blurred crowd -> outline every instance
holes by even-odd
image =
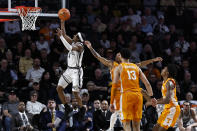
[[[84,77],[83,90],[80,92],[84,106],[80,108],[76,99],[72,95],[70,85],[65,91],[67,105],[62,105],[58,97],[56,90],[57,83],[60,76],[67,66],[67,52],[60,40],[55,34],[58,27],[60,27],[60,20],[54,19],[40,20],[39,18],[36,23],[37,31],[21,31],[21,23],[18,21],[8,21],[0,24],[0,102],[1,111],[0,118],[2,130],[32,130],[55,131],[53,130],[63,131],[66,129],[70,131],[100,131],[108,129],[111,113],[109,107],[111,80],[109,69],[100,63],[94,58],[86,46],[83,61]],[[92,44],[96,51],[102,56],[108,59],[113,60],[116,54],[124,47],[129,48],[132,56],[130,60],[135,63],[157,57],[162,57],[164,61],[150,64],[142,68],[153,89],[154,94],[156,98],[160,98],[162,82],[160,72],[163,67],[169,63],[173,63],[177,65],[178,72],[177,79],[177,96],[179,101],[191,101],[195,106],[197,97],[197,44],[197,0],[127,0],[123,1],[115,0],[69,0],[70,20],[66,21],[66,32],[71,37],[79,31],[85,33],[86,37]],[[147,112],[146,108],[153,108],[145,105],[144,116],[142,122],[142,126],[148,131],[147,123],[155,123],[155,120],[150,120],[150,116],[152,112]],[[72,112],[66,109],[67,106],[72,107]],[[116,122],[116,126],[121,127],[120,122]],[[56,118],[52,117],[53,111]]]

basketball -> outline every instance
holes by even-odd
[[[68,9],[64,8],[63,8],[58,11],[58,15],[59,19],[66,21],[67,20],[70,18],[70,11]]]

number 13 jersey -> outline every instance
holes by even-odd
[[[141,92],[141,89],[139,85],[139,70],[140,70],[138,66],[132,63],[121,63],[122,69],[120,76],[121,84],[121,91],[124,92],[130,91],[135,92]]]

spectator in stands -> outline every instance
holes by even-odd
[[[182,61],[181,48],[179,47],[175,47],[173,50],[172,57],[172,61],[171,59],[172,63],[174,63],[179,66],[180,66]]]
[[[16,61],[14,60],[12,51],[9,49],[8,50],[6,53],[6,59],[8,63],[8,68],[14,71],[15,72],[19,71],[18,70],[18,66]]]
[[[75,6],[72,6],[70,9],[71,17],[69,22],[72,23],[74,23],[79,24],[80,18],[79,14],[77,14],[77,10]]]
[[[2,59],[1,61],[0,76],[0,80],[1,90],[4,91],[5,91],[10,87],[15,85],[18,79],[18,77],[16,73],[12,70],[8,68],[8,63],[6,59]]]
[[[53,130],[60,131],[65,131],[66,129],[66,124],[63,118],[63,112],[56,110],[56,103],[53,99],[49,99],[48,101],[47,110],[43,110],[45,111],[41,113],[40,124],[41,122],[41,127],[43,131],[55,131]]]
[[[8,102],[5,102],[3,105],[3,111],[4,119],[5,131],[11,131],[12,127],[13,127],[13,120],[14,116],[18,113],[18,108],[17,108],[19,103],[18,99],[16,95],[16,92],[13,90],[12,89],[9,93],[8,98]]]
[[[110,41],[108,40],[108,36],[106,32],[104,32],[103,34],[102,32],[102,37],[100,41],[101,46],[106,49],[109,48],[110,48]]]
[[[150,64],[146,66],[149,68],[145,71],[144,72],[145,76],[148,78],[150,77],[148,76],[154,74],[159,81],[161,78],[160,71],[156,68],[155,68],[154,64]]]
[[[93,127],[93,114],[91,109],[90,111],[86,105],[83,105],[86,107],[86,111],[84,117],[84,119],[82,123],[83,126],[82,127],[83,129],[82,130],[88,131],[92,131]]]
[[[164,23],[165,19],[164,21],[164,16],[163,15],[159,15],[158,18],[159,19],[158,22],[158,24],[157,22],[154,26],[153,24],[154,34],[160,33],[158,34],[162,35],[166,33],[170,31],[169,30],[168,28]]]
[[[175,6],[175,1],[173,0],[161,0],[160,2],[160,6],[162,6],[164,10],[167,10],[167,7],[170,6]]]
[[[93,111],[93,103],[89,101],[90,98],[89,93],[87,89],[82,89],[80,92],[80,93],[82,100],[83,105],[86,105],[87,111]]]
[[[63,106],[65,106],[65,118],[69,123],[69,127],[66,129],[73,131],[84,131],[82,130],[81,129],[81,128],[83,125],[84,116],[86,111],[86,108],[82,105],[82,101],[80,99],[76,98],[73,95],[72,100],[72,106],[71,106],[67,103]]]
[[[50,52],[49,42],[48,44],[47,40],[46,42],[43,35],[40,35],[39,41],[36,41],[36,46],[39,51],[41,51],[44,47],[47,51],[47,54],[51,53]]]
[[[25,112],[25,103],[21,101],[20,103],[19,101],[18,107],[18,111],[16,115],[14,117],[13,115],[14,123],[13,121],[14,125],[12,130],[15,131],[40,131],[34,127],[36,126],[33,126],[32,122],[33,123],[32,117],[33,118],[32,114]]]
[[[37,48],[36,43],[32,42],[30,45],[31,55],[34,60],[36,58],[39,57],[40,54]]]
[[[20,74],[21,72],[23,76],[26,76],[27,71],[31,68],[32,68],[33,64],[33,59],[31,57],[31,50],[30,49],[26,49],[25,52],[25,56],[20,58],[19,63],[19,68]]]
[[[107,4],[104,4],[102,7],[101,13],[100,14],[101,20],[104,24],[108,24],[112,16],[112,14],[110,8]]]
[[[17,41],[16,48],[13,49],[14,59],[18,61],[20,60],[20,57],[22,57],[24,52],[24,45],[22,41],[19,41],[18,43]]]
[[[182,131],[193,131],[197,129],[195,128],[197,125],[197,116],[195,112],[195,109],[191,107],[191,103],[187,101],[186,100],[183,104],[183,109],[181,111],[178,121],[177,120],[179,130]],[[192,119],[193,121],[193,122],[191,121]]]
[[[93,9],[92,5],[88,5],[87,7],[86,5],[86,15],[88,19],[88,24],[93,24],[96,16],[93,11]]]
[[[189,90],[193,95],[193,99],[196,100],[197,100],[197,87],[196,83],[192,83],[189,88]]]
[[[7,46],[4,38],[2,37],[0,37],[0,59],[5,58],[5,54],[7,50],[6,47]]]
[[[143,3],[144,7],[150,8],[151,10],[155,10],[157,5],[157,2],[159,1],[155,0],[143,0]]]
[[[128,14],[127,15],[122,17],[121,20],[122,21],[127,21],[125,20],[130,19],[132,23],[131,22],[132,26],[132,27],[136,27],[136,25],[141,23],[141,17],[138,15],[134,14],[134,12],[132,8],[129,8],[128,10]]]
[[[40,94],[42,97],[42,102],[45,104],[47,104],[47,100],[52,98],[55,99],[57,95],[56,88],[56,86],[51,83],[50,73],[47,71],[45,71],[42,75],[41,80],[39,84],[40,84]]]
[[[93,80],[94,85],[95,85],[93,90],[92,95],[94,95],[94,99],[92,100],[99,99],[107,99],[107,88],[108,82],[107,82],[105,77],[104,77],[101,69],[97,68],[94,73],[95,73],[94,76],[95,76]]]
[[[137,45],[137,43],[135,43],[131,41],[130,40],[128,48],[130,49],[131,54],[131,58],[130,58],[132,62],[136,63],[139,62],[140,62],[140,54],[139,49]]]
[[[62,72],[62,68],[61,68],[59,63],[58,62],[54,62],[51,70],[50,69],[50,74],[51,78],[50,76],[52,84],[56,85]]]
[[[29,81],[29,86],[31,87],[34,81],[35,82],[39,82],[41,79],[42,75],[45,70],[45,68],[44,70],[41,66],[40,68],[40,59],[39,58],[35,58],[33,62],[33,67],[27,71],[26,78],[25,79]]]
[[[37,40],[36,44],[38,48],[38,50],[42,50],[40,49],[45,48],[47,49],[47,53],[51,52],[50,51],[50,49],[48,43],[49,41],[50,43],[50,41],[53,36],[53,31],[49,28],[50,26],[50,22],[47,21],[44,25],[39,31],[40,41],[38,42]],[[46,40],[48,41],[44,41],[45,40]]]
[[[27,112],[33,115],[40,114],[40,113],[43,109],[43,108],[47,107],[45,105],[37,101],[38,97],[38,92],[36,91],[31,91],[30,94],[30,101],[27,101],[26,108]]]
[[[105,130],[109,128],[111,113],[108,109],[108,102],[105,100],[102,101],[102,104],[100,108],[100,102],[99,100],[95,100],[94,102],[94,106],[95,110],[93,113],[93,127],[95,131]]]
[[[181,89],[181,93],[182,93],[184,94],[181,94],[183,97],[185,92],[188,92],[190,87],[193,82],[191,79],[191,73],[187,71],[186,73],[185,71],[184,79],[185,80],[181,81],[180,85]]]
[[[185,96],[185,100],[190,102],[191,101],[193,100],[193,94],[191,92],[187,92]]]
[[[70,107],[71,103],[71,94],[67,93],[65,95],[64,93],[65,96],[65,100],[66,102]],[[59,111],[63,111],[61,112],[65,113],[65,108],[64,104],[60,104],[58,105]]]
[[[147,23],[146,17],[144,16],[142,16],[141,19],[142,23],[141,21],[141,31],[145,33],[152,32],[153,32],[153,29],[151,24]]]
[[[188,9],[195,10],[193,9],[197,7],[197,1],[193,0],[185,0],[185,7]]]
[[[182,53],[186,53],[188,50],[190,46],[190,45],[187,41],[186,42],[183,34],[180,34],[178,38],[178,42],[177,40],[174,44],[174,47],[179,47],[180,48]]]
[[[155,56],[153,52],[152,48],[150,44],[145,44],[144,47],[143,53],[140,54],[140,57],[141,61],[144,60],[152,59],[156,57]]]
[[[9,36],[20,32],[20,26],[18,21],[6,21],[4,25],[4,33],[5,31],[6,35],[10,35]]]
[[[149,24],[153,26],[156,22],[157,24],[157,20],[155,16],[153,14],[152,16],[151,8],[147,7],[146,7],[144,11],[145,15],[144,15],[146,19],[147,24]]]
[[[104,32],[105,31],[107,27],[106,24],[102,23],[101,19],[98,17],[96,17],[95,19],[95,23],[94,21],[93,26],[96,26],[97,28],[97,32],[100,33]]]
[[[52,61],[50,61],[50,58],[48,54],[47,55],[47,50],[44,48],[40,50],[40,59],[41,63],[40,66],[46,70],[50,70],[52,63],[51,65]]]

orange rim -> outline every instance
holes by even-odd
[[[32,7],[20,6],[16,6],[15,9],[17,9],[19,14],[23,14],[21,15],[25,16],[30,12],[34,13],[35,12],[40,12],[41,10],[41,8],[39,7]],[[19,11],[20,10],[22,11]]]

